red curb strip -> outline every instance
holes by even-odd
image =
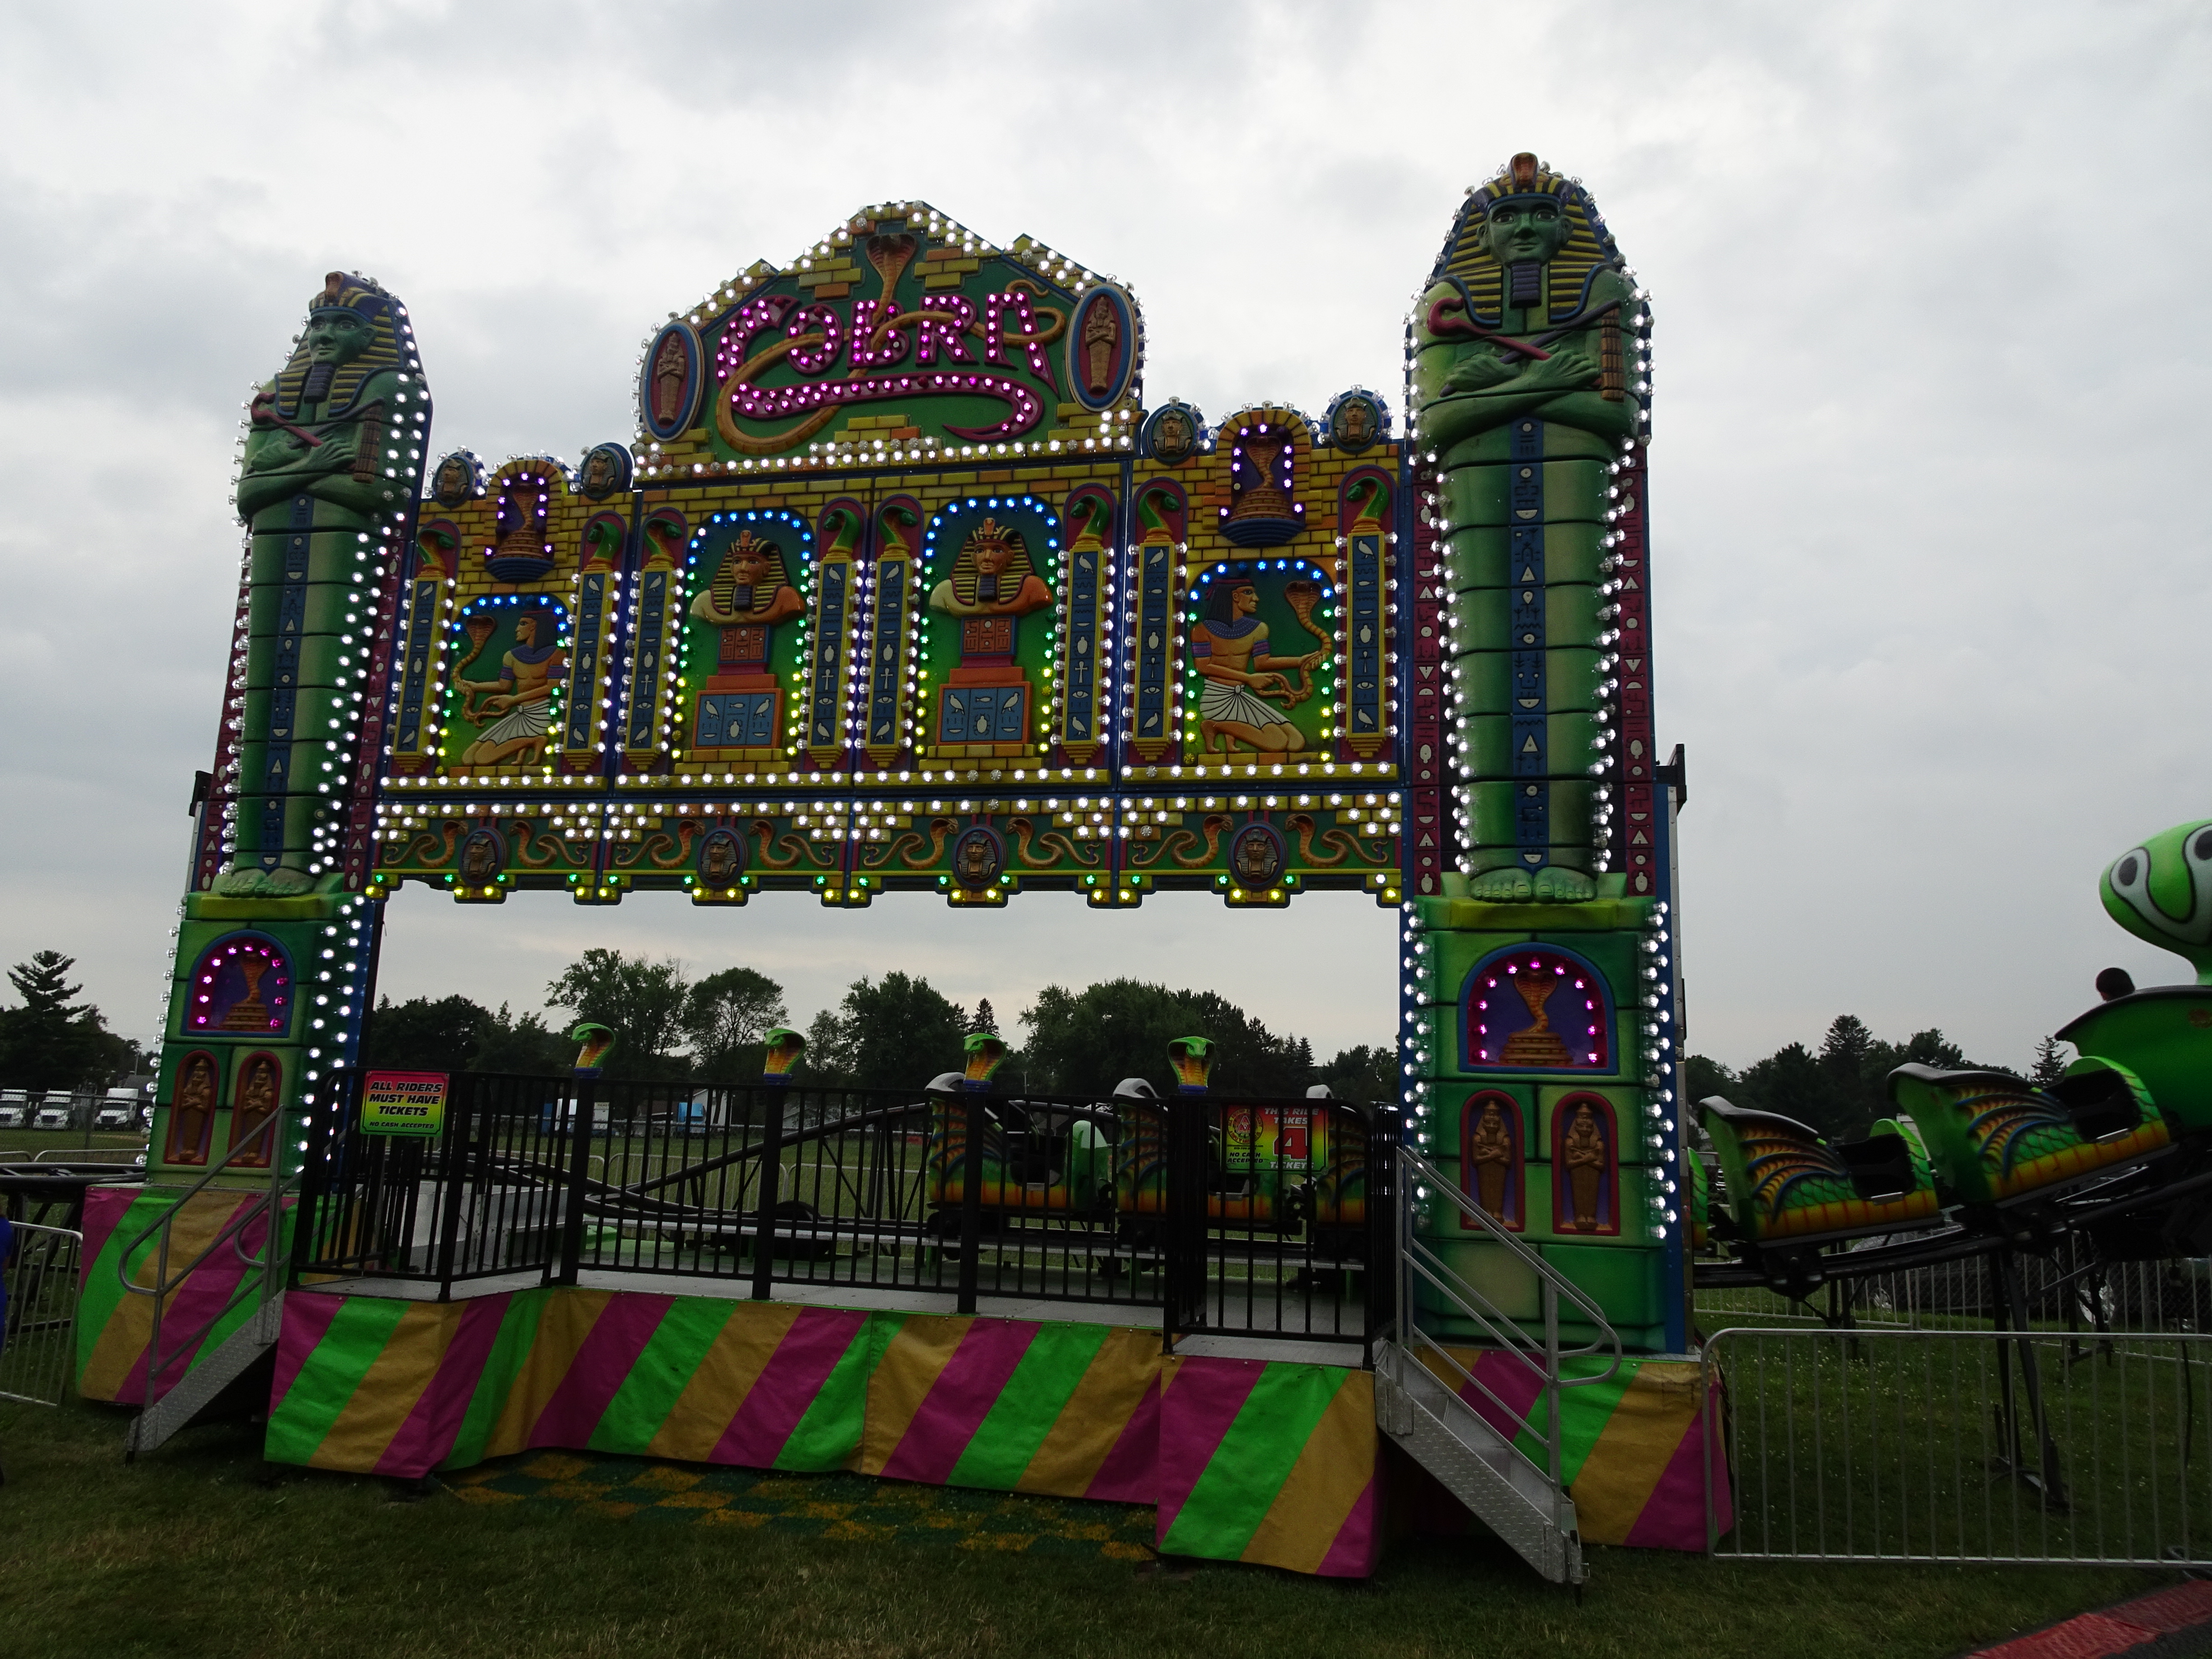
[[[2111,1607],[2077,1616],[2053,1626],[1976,1652],[1969,1659],[2107,1659],[2179,1633],[2212,1626],[2212,1582],[2191,1582]]]

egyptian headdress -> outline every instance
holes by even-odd
[[[302,400],[319,403],[325,418],[348,414],[368,380],[380,371],[413,367],[411,347],[403,349],[397,322],[398,301],[371,279],[336,270],[326,275],[325,289],[311,300],[309,320],[326,311],[344,311],[368,323],[370,338],[363,349],[352,362],[334,367],[313,363],[304,332],[289,362],[276,377],[278,413],[289,418],[296,415]]]
[[[1449,280],[1461,289],[1472,319],[1493,325],[1499,322],[1511,274],[1489,252],[1484,228],[1491,208],[1502,202],[1548,199],[1556,205],[1569,229],[1566,239],[1545,267],[1548,291],[1540,296],[1548,308],[1548,320],[1555,325],[1570,321],[1588,305],[1592,284],[1599,270],[1620,267],[1620,256],[1601,216],[1578,182],[1555,173],[1530,153],[1517,154],[1487,182],[1469,191],[1431,272],[1431,283]],[[1523,292],[1514,295],[1514,304],[1532,304],[1539,296]],[[1534,271],[1524,271],[1522,280],[1533,278]]]
[[[1002,604],[1012,599],[1036,571],[1020,532],[998,525],[994,518],[988,518],[964,540],[954,564],[951,578],[957,599],[964,606]],[[976,555],[980,547],[1005,547],[1009,555],[1002,568],[993,579],[993,592],[981,592],[985,579],[978,567]]]
[[[508,653],[520,662],[532,665],[543,662],[561,648],[560,635],[562,630],[562,619],[560,612],[549,607],[537,606],[519,611],[516,614],[515,641]],[[525,646],[520,642],[521,622],[524,617],[535,618],[535,645]],[[556,672],[551,678],[557,679],[565,678],[565,672]]]
[[[744,531],[726,554],[710,586],[712,605],[717,617],[759,614],[769,609],[777,592],[789,584],[781,551],[777,543],[757,538],[750,529]],[[767,568],[765,577],[748,588],[737,584],[733,567],[740,557],[749,555],[760,558]]]
[[[1239,638],[1262,625],[1256,614],[1238,617],[1234,608],[1234,596],[1237,588],[1254,586],[1248,577],[1225,575],[1213,582],[1205,596],[1204,621],[1207,634],[1213,639],[1230,640]],[[1210,655],[1205,638],[1196,641],[1194,648],[1200,655]]]

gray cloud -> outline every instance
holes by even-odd
[[[1056,5],[731,7],[703,3],[614,9],[572,5],[2,8],[12,48],[0,70],[0,425],[20,487],[1,529],[0,702],[8,710],[0,955],[66,947],[119,1025],[149,1028],[176,894],[190,772],[207,763],[238,549],[223,504],[238,399],[275,365],[321,271],[338,264],[376,273],[410,303],[438,400],[437,440],[496,457],[627,433],[635,343],[657,320],[758,256],[782,262],[864,202],[924,198],[1000,242],[1027,231],[1133,284],[1146,309],[1151,395],[1186,395],[1215,415],[1267,398],[1315,407],[1356,380],[1400,403],[1401,319],[1465,185],[1525,146],[1585,179],[1656,297],[1658,408],[1653,494],[1660,734],[1690,747],[1693,799],[1682,823],[1683,917],[1693,1046],[1742,1061],[1850,1008],[1889,1034],[1941,1024],[1980,1056],[2018,1063],[2111,961],[2153,982],[2177,970],[2104,921],[2092,887],[2102,863],[2149,831],[2211,811],[2191,683],[2210,587],[2198,507],[2208,346],[2192,316],[2207,251],[2208,21],[2195,6]],[[1010,1013],[1036,983],[1111,970],[1221,987],[1325,1047],[1388,1033],[1392,921],[1359,902],[1304,899],[1289,917],[1248,918],[1164,901],[1109,920],[1036,895],[988,920],[902,903],[828,918],[794,900],[713,916],[638,899],[610,915],[536,902],[466,912],[411,892],[393,907],[386,984],[529,1000],[573,949],[604,941],[779,971],[809,1012],[854,972],[906,965]]]

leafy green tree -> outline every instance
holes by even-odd
[[[691,1043],[694,1077],[720,1084],[747,1082],[757,1079],[763,1063],[763,1044],[768,1031],[783,1024],[788,1017],[781,985],[750,967],[733,967],[698,981],[690,988],[682,1016],[681,1027]]]
[[[1030,1075],[1038,1087],[1060,1092],[1107,1094],[1125,1077],[1146,1076],[1158,1086],[1168,1074],[1167,1043],[1179,1036],[1205,1036],[1218,1044],[1211,1081],[1216,1092],[1260,1097],[1299,1095],[1314,1078],[1310,1063],[1300,1066],[1296,1042],[1274,1035],[1235,1005],[1212,992],[1170,989],[1164,986],[1125,978],[1093,984],[1078,994],[1056,985],[1043,988],[1020,1019],[1030,1033],[1025,1047]]]
[[[894,970],[872,981],[865,976],[848,987],[839,1016],[847,1078],[854,1087],[918,1088],[940,1072],[962,1069],[968,1021],[961,1007],[939,993],[923,978]]]
[[[505,1003],[495,1012],[459,994],[435,1000],[418,996],[398,1005],[383,997],[366,1021],[362,1051],[365,1066],[450,1072],[466,1071],[539,1075],[558,1074],[570,1068],[576,1048],[562,1033],[549,1029],[538,1013],[514,1016]]]
[[[1399,1073],[1394,1049],[1388,1046],[1359,1045],[1340,1050],[1331,1060],[1317,1067],[1315,1081],[1328,1085],[1335,1097],[1371,1103],[1395,1104],[1400,1097]]]
[[[513,1016],[504,1002],[490,1018],[471,1062],[471,1069],[484,1072],[542,1076],[563,1074],[572,1070],[578,1045],[566,1035],[566,1029],[551,1029],[538,1012]]]
[[[1728,1100],[1732,1104],[1748,1103],[1735,1097],[1737,1075],[1723,1064],[1701,1054],[1691,1054],[1685,1062],[1684,1080],[1688,1099],[1692,1103],[1716,1096]]]
[[[46,949],[10,969],[7,976],[23,1001],[21,1006],[0,1009],[0,1085],[34,1090],[103,1086],[119,1064],[128,1065],[130,1056],[117,1048],[121,1041],[107,1032],[98,1008],[76,1004],[82,987],[66,982],[75,958]]]
[[[455,994],[434,1000],[421,996],[395,1005],[388,996],[381,998],[366,1022],[360,1054],[364,1066],[452,1073],[479,1068],[478,1055],[494,1018],[489,1011],[465,996]]]
[[[1832,1139],[1844,1128],[1856,1087],[1848,1092],[1839,1086],[1833,1073],[1801,1042],[1792,1042],[1743,1070],[1737,1079],[1740,1097],[1731,1103],[1793,1118]]]
[[[837,1009],[827,1008],[818,1011],[805,1031],[806,1047],[801,1064],[806,1082],[818,1087],[848,1087],[853,1079],[850,1032],[844,1017]]]
[[[1936,1028],[1915,1033],[1900,1044],[1880,1040],[1856,1018],[1845,1014],[1832,1022],[1818,1054],[1793,1042],[1733,1075],[1705,1057],[1692,1057],[1689,1086],[1692,1101],[1721,1092],[1735,1105],[1776,1113],[1803,1122],[1832,1142],[1863,1138],[1875,1121],[1893,1110],[1886,1080],[1894,1067],[1911,1061],[1946,1070],[1969,1068],[1960,1048]],[[1700,1075],[1700,1065],[1712,1068],[1711,1074]]]
[[[591,948],[547,986],[549,1004],[572,1011],[576,1019],[605,1024],[617,1032],[618,1040],[606,1063],[610,1078],[664,1079],[681,1076],[688,1066],[677,1054],[684,1035],[683,1024],[690,988],[680,963],[672,957],[655,963],[641,955],[634,957],[617,950]]]
[[[1876,1045],[1871,1031],[1857,1017],[1844,1013],[1832,1020],[1819,1052],[1821,1066],[1846,1093],[1856,1092],[1863,1082],[1869,1056]]]

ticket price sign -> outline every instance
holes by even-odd
[[[1325,1116],[1309,1109],[1236,1108],[1228,1115],[1224,1167],[1233,1170],[1250,1170],[1285,1167],[1302,1169],[1319,1168],[1325,1161],[1328,1127]]]
[[[371,1071],[365,1074],[361,1104],[361,1127],[364,1133],[393,1136],[434,1137],[441,1132],[449,1085],[449,1074],[426,1072]]]

